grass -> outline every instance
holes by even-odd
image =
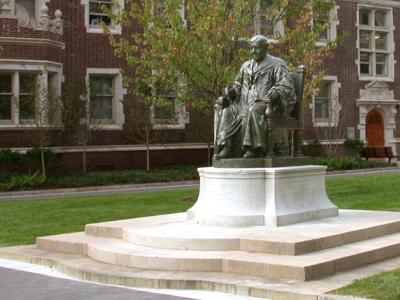
[[[128,195],[84,197],[79,197],[60,199],[25,201],[12,201],[0,202],[0,246],[6,246],[35,243],[35,238],[39,236],[45,236],[70,232],[83,231],[85,224],[98,222],[172,213],[185,211],[193,205],[193,199],[196,195],[198,191],[193,190],[189,191],[164,192]]]
[[[400,300],[400,268],[394,271],[381,273],[377,275],[361,280],[357,281],[354,283],[335,292],[340,295],[350,295],[372,299],[387,300]]]
[[[171,213],[184,211],[191,207],[197,196],[198,190],[184,190],[186,191],[107,196],[86,197],[28,201],[14,201],[0,202],[0,246],[7,246],[34,243],[37,236],[43,236],[83,230],[85,224],[119,219],[123,219]],[[327,179],[327,191],[331,200],[342,209],[355,209],[400,211],[400,194],[398,190],[400,183],[400,176],[396,174],[386,174],[388,175],[336,178]],[[365,297],[384,300],[388,299],[395,300],[400,300],[400,269],[395,271],[383,273],[363,280],[358,281],[351,285],[337,291],[338,294]]]

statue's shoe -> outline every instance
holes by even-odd
[[[256,153],[252,150],[248,149],[250,150],[247,150],[245,154],[244,153],[243,158],[254,158],[256,157]]]
[[[231,155],[231,151],[230,147],[227,147],[225,146],[222,151],[221,151],[213,157],[217,158],[215,159],[220,159],[229,158]]]

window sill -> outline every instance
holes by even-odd
[[[122,125],[110,124],[91,124],[89,127],[90,130],[122,130]]]
[[[104,34],[104,29],[101,27],[92,27],[90,26],[86,28],[86,32],[89,33],[100,34]],[[110,31],[111,34],[116,35],[121,35],[122,33],[120,28],[111,28]]]
[[[3,130],[14,130],[12,131],[19,130],[38,130],[43,129],[54,130],[58,130],[63,129],[63,126],[46,126],[40,127],[33,125],[21,124],[17,125],[13,124],[0,124],[0,131]]]
[[[321,121],[313,121],[313,126],[316,127],[336,127],[339,125],[335,122]]]
[[[168,130],[181,129],[185,129],[185,124],[153,124],[152,127],[152,129],[157,130]]]
[[[359,80],[362,81],[375,81],[390,82],[394,82],[394,78],[388,77],[384,77],[368,76],[363,76],[359,75]]]

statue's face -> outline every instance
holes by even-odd
[[[258,62],[262,61],[265,57],[267,52],[267,48],[265,44],[262,42],[258,41],[258,42],[253,43],[249,46],[251,46],[251,52],[253,59],[257,61]]]

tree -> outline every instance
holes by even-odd
[[[20,77],[20,91],[18,104],[18,108],[21,126],[28,126],[34,129],[31,133],[32,135],[33,145],[39,150],[40,154],[42,176],[45,181],[46,177],[46,160],[45,153],[46,149],[51,143],[54,136],[54,128],[60,125],[60,110],[59,99],[54,93],[51,87],[48,86],[47,73],[45,69],[41,74],[28,74]]]
[[[142,1],[126,0],[126,10],[107,11],[113,23],[120,25],[129,32],[129,36],[117,36],[109,35],[111,44],[114,48],[116,55],[125,60],[134,72],[133,76],[126,78],[128,84],[135,92],[135,96],[148,103],[158,102],[159,89],[175,90],[182,102],[190,102],[193,107],[211,115],[215,101],[227,85],[231,84],[240,66],[249,56],[245,41],[253,35],[253,22],[255,15],[260,13],[259,1],[265,2],[265,0],[176,0],[162,1],[146,0]],[[317,92],[323,76],[320,66],[324,59],[333,55],[337,42],[331,41],[320,47],[316,43],[322,34],[330,25],[330,20],[325,17],[336,3],[331,0],[282,0],[270,0],[270,5],[265,8],[270,26],[274,26],[279,22],[286,24],[285,35],[275,35],[276,44],[271,44],[270,52],[284,59],[293,72],[300,65],[304,65],[308,73],[308,81],[306,87],[306,100]],[[108,28],[104,25],[106,32]]]

